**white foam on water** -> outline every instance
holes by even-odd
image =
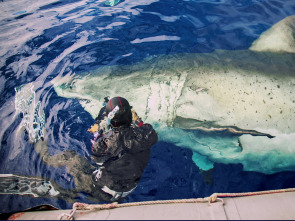
[[[16,115],[22,113],[23,117],[19,129],[20,130],[21,126],[25,128],[29,135],[29,140],[32,142],[37,142],[39,139],[44,138],[45,120],[45,115],[44,111],[40,108],[41,103],[38,100],[36,103],[35,96],[35,92],[33,89],[33,85],[34,84],[30,83],[29,84],[21,86],[21,87],[14,89],[16,90],[15,101],[15,105]]]
[[[41,178],[29,177],[11,174],[0,174],[0,194],[8,194],[27,195],[31,195],[35,197],[53,196],[57,196],[59,193],[59,191],[55,190],[50,181]]]

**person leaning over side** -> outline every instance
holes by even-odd
[[[136,112],[131,110],[132,108],[127,100],[122,97],[114,97],[106,102],[104,115],[106,116],[111,126],[110,130],[104,134],[99,131],[99,127],[97,124],[88,131],[98,133],[100,134],[95,137],[92,148],[93,155],[92,157],[93,161],[99,165],[98,169],[94,171],[92,176],[94,192],[93,196],[97,195],[105,201],[113,202],[123,201],[136,187],[142,175],[149,160],[151,147],[158,142],[158,136],[156,132],[150,124],[143,123],[141,119],[137,116]]]

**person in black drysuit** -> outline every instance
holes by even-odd
[[[26,185],[34,183],[30,191],[40,197],[54,197],[52,196],[57,197],[70,203],[76,202],[78,198],[82,197],[93,202],[121,202],[135,189],[142,175],[149,160],[151,147],[158,141],[158,136],[156,132],[150,124],[144,124],[134,111],[133,112],[127,100],[121,97],[115,97],[110,100],[105,98],[105,105],[101,110],[98,117],[95,119],[96,123],[88,130],[95,135],[95,137],[92,148],[92,159],[95,163],[90,161],[73,150],[65,150],[53,155],[49,154],[48,136],[38,141],[34,145],[34,149],[40,156],[40,158],[45,165],[66,169],[66,173],[70,175],[68,186],[65,188],[59,184],[57,180],[40,177],[37,178],[43,182],[36,182],[36,177],[22,176],[15,175],[13,178],[19,193],[27,192]],[[3,177],[0,187],[0,192],[5,193],[11,193],[15,194],[15,188],[11,188],[11,176]],[[111,131],[106,123],[106,118],[110,121]],[[73,183],[74,188],[70,188]],[[5,178],[10,180],[4,180]]]
[[[136,187],[142,175],[149,160],[151,147],[158,141],[158,135],[151,125],[143,123],[134,111],[132,111],[128,101],[124,98],[120,97],[115,97],[106,102],[104,116],[107,116],[110,122],[112,129],[104,134],[100,134],[93,142],[92,150],[93,154],[92,159],[99,165],[98,169],[94,171],[92,176],[94,192],[93,196],[97,195],[105,201],[114,202],[114,201],[119,202],[124,200]]]

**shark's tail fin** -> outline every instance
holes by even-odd
[[[12,194],[27,195],[31,195],[35,197],[54,196],[58,195],[60,193],[56,190],[55,190],[53,186],[48,179],[34,177],[22,176],[10,174],[0,174],[0,194]]]

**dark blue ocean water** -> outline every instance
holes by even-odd
[[[0,92],[1,141],[0,158],[0,174],[15,174],[51,178],[64,188],[70,188],[74,186],[64,167],[57,169],[44,164],[36,152],[26,132],[19,133],[17,130],[23,116],[19,114],[13,118],[15,113],[14,104],[15,88],[33,82],[39,86],[36,92],[46,116],[46,130],[49,141],[49,153],[55,154],[65,150],[73,150],[89,159],[91,152],[91,135],[86,131],[94,122],[90,114],[83,109],[78,100],[59,97],[50,82],[55,76],[70,73],[78,75],[105,66],[133,64],[153,55],[188,53],[203,53],[212,52],[216,49],[233,50],[247,50],[260,34],[285,17],[295,14],[295,2],[291,0],[133,0],[123,0],[115,6],[106,6],[103,1],[86,0],[40,1],[21,0],[9,1],[0,1],[1,14],[0,27]],[[204,197],[216,192],[243,192],[295,187],[295,171],[281,172],[269,175],[257,172],[244,172],[242,164],[224,164],[216,163],[211,171],[201,171],[192,160],[192,151],[166,142],[159,142],[152,149],[151,158],[139,186],[125,202],[152,200]],[[59,198],[38,198],[13,194],[15,195],[0,195],[0,213],[18,211],[41,204],[51,204],[59,208],[71,208],[71,204]],[[83,197],[79,201],[87,202]],[[226,134],[220,134],[226,136],[235,136]]]

